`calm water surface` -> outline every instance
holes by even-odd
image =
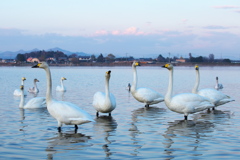
[[[62,128],[62,133],[57,133],[57,123],[55,119],[51,117],[46,109],[19,109],[18,105],[21,98],[13,96],[13,91],[20,86],[21,77],[26,77],[25,88],[33,87],[33,79],[36,78],[40,80],[38,87],[40,91],[37,96],[45,96],[46,86],[46,78],[44,70],[27,67],[0,67],[0,105],[1,109],[0,114],[1,121],[0,128],[0,159],[117,159],[239,159],[240,153],[240,119],[239,106],[240,96],[239,92],[240,88],[240,75],[239,73],[240,67],[200,67],[201,81],[200,88],[213,88],[215,84],[215,77],[219,76],[219,81],[223,84],[224,88],[222,92],[233,97],[235,101],[218,107],[214,112],[208,113],[205,111],[190,115],[188,121],[183,121],[183,115],[171,111],[162,103],[152,105],[149,109],[145,109],[143,104],[136,101],[126,89],[128,83],[132,83],[132,72],[131,67],[51,67],[53,83],[53,95],[55,99],[68,101],[76,104],[85,110],[93,116],[96,122],[80,125],[77,133],[74,132],[74,127],[65,125]],[[104,80],[105,72],[111,69],[110,90],[115,95],[117,102],[117,107],[112,113],[112,117],[103,114],[98,118],[95,117],[95,111],[92,105],[92,100],[93,96],[96,91],[104,91]],[[163,94],[166,93],[168,82],[168,70],[158,67],[138,67],[138,73],[139,87],[148,87],[156,90]],[[174,94],[186,92],[190,93],[195,81],[195,72],[194,67],[175,67],[174,78]],[[55,89],[60,83],[60,77],[65,77],[68,79],[64,83],[67,89],[64,94],[56,93]],[[28,93],[25,99],[27,101],[35,96]]]

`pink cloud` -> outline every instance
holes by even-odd
[[[223,5],[225,6],[215,6],[212,8],[221,9],[235,9],[240,8],[239,6],[227,5]]]
[[[135,27],[130,27],[122,31],[120,30],[114,30],[109,32],[109,31],[104,30],[96,31],[95,34],[96,36],[107,35],[144,35],[148,34],[148,33],[141,31],[139,31],[139,29]]]

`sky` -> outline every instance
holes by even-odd
[[[132,56],[136,58],[146,58],[150,57],[155,58],[160,54],[166,57],[167,55],[188,58],[190,52],[194,57],[201,56],[208,56],[213,53],[216,59],[223,58],[240,59],[240,0],[209,0],[207,1],[195,0],[123,0],[119,1],[115,0],[22,0],[8,0],[0,2],[0,52],[37,49],[45,50],[56,47],[73,52],[83,52],[97,56],[101,53],[105,56],[111,53],[118,57]]]

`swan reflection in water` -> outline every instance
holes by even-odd
[[[146,132],[157,132],[159,125],[160,122],[161,124],[161,119],[162,119],[164,114],[166,113],[166,109],[157,107],[150,106],[152,107],[147,108],[145,107],[143,108],[139,108],[133,111],[132,112],[132,117],[131,128],[129,128],[130,135],[132,138],[130,139],[134,142],[132,143],[134,147],[132,154],[131,152],[131,155],[136,156],[138,155],[139,151],[143,146],[145,143],[145,141],[141,141],[141,138],[139,138],[140,135],[145,133]]]
[[[110,152],[110,145],[112,142],[112,141],[108,139],[108,138],[112,136],[112,132],[113,134],[116,130],[118,125],[115,119],[111,116],[100,116],[95,119],[96,123],[94,123],[94,128],[97,132],[98,133],[100,134],[98,135],[103,135],[104,137],[105,142],[106,142],[102,147],[106,155],[106,158],[109,158],[112,154],[112,152]]]
[[[71,132],[69,133],[65,133],[59,132],[54,135],[57,135],[53,137],[48,139],[47,140],[49,144],[47,148],[46,149],[47,155],[47,159],[54,159],[54,154],[66,152],[69,152],[69,150],[80,150],[85,147],[87,148],[91,145],[87,143],[90,138],[91,140],[91,137],[80,133]]]
[[[179,153],[179,155],[184,153],[185,155],[188,151],[193,156],[200,156],[202,155],[203,147],[205,146],[200,146],[203,140],[203,137],[206,138],[210,136],[209,133],[214,132],[214,124],[208,121],[195,121],[197,122],[190,120],[177,120],[173,122],[169,122],[169,126],[165,132],[164,131],[163,137],[166,139],[162,142],[165,148],[164,152],[165,152],[169,159],[175,158]],[[198,151],[198,147],[202,148],[200,149],[202,150]]]

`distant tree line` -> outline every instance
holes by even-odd
[[[48,58],[54,58],[58,61],[59,59],[64,57],[71,60],[72,63],[80,63],[79,57],[82,57],[75,54],[67,55],[60,51],[46,51],[43,50],[39,51],[35,51],[28,53],[22,54],[18,53],[15,59],[18,62],[24,62],[30,57],[34,58],[38,58],[40,61],[44,61]],[[90,57],[88,61],[92,62],[93,61],[100,63],[109,63],[117,61],[130,61],[134,60],[134,57],[131,56],[127,57],[120,57],[116,58],[114,54],[110,53],[109,53],[105,58],[101,52],[97,58],[94,54],[90,56],[88,57]],[[207,62],[211,63],[214,62],[219,62],[219,61],[227,63],[231,63],[231,60],[229,59],[217,60],[214,58],[214,54],[210,54],[208,55],[210,56],[206,57],[201,56],[193,57],[191,53],[189,53],[189,58],[183,58],[187,61],[185,62],[192,62],[196,63]],[[175,56],[171,57],[164,57],[160,54],[159,56],[154,59],[150,58],[144,58],[144,60],[146,60],[156,62],[172,62],[182,58],[183,59],[181,56],[180,58]]]

